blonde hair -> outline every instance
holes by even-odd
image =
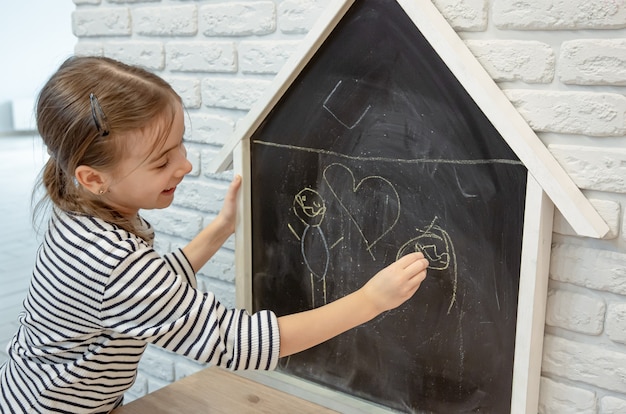
[[[39,189],[45,188],[45,195],[35,204],[33,216],[34,223],[48,201],[63,211],[95,216],[114,224],[132,233],[144,237],[137,222],[125,218],[95,195],[78,184],[74,176],[75,169],[82,164],[101,171],[113,172],[116,166],[123,158],[129,133],[139,131],[143,133],[158,131],[159,136],[154,146],[162,145],[172,125],[176,105],[180,104],[180,98],[169,84],[156,75],[138,67],[131,66],[106,57],[71,57],[63,63],[42,89],[37,100],[36,115],[38,131],[46,146],[50,157],[43,168],[33,195],[33,201]],[[90,98],[92,94],[96,97],[95,108]],[[155,123],[165,127],[155,129]],[[101,126],[103,118],[107,124]]]

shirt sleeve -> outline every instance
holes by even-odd
[[[166,262],[172,272],[179,275],[184,276],[187,281],[192,287],[197,288],[197,281],[195,273],[191,264],[185,255],[181,248],[174,251],[163,256],[163,258]]]
[[[199,291],[189,279],[189,271],[194,272],[181,251],[165,258],[160,257],[152,248],[146,248],[132,252],[117,265],[104,292],[101,317],[104,325],[119,335],[141,339],[198,361],[211,363],[231,370],[250,369],[272,370],[277,366],[280,343],[277,319],[272,311],[261,311],[251,315],[244,310],[225,308],[213,294]]]

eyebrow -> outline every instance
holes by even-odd
[[[165,155],[174,149],[179,146],[184,142],[184,138],[185,130],[183,130],[183,133],[179,142],[163,150],[156,156],[152,158],[149,162],[151,164],[155,163],[162,159]]]

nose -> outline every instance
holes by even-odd
[[[180,156],[179,161],[180,159],[180,165],[178,169],[177,170],[177,175],[183,176],[191,172],[193,168],[192,164],[191,163],[187,158],[187,151],[184,145],[181,146]]]
[[[191,162],[185,158],[184,161],[184,163],[181,168],[181,175],[186,175],[191,172],[193,167],[192,166]]]

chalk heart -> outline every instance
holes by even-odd
[[[369,176],[362,179],[357,183],[353,173],[346,165],[335,163],[325,168],[323,175],[324,180],[335,197],[358,230],[366,245],[368,251],[386,235],[390,232],[399,220],[400,212],[400,201],[398,193],[392,183],[380,176]]]

